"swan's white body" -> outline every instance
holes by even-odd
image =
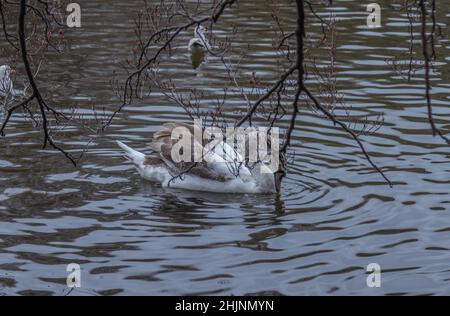
[[[199,52],[203,52],[210,51],[211,49],[209,42],[205,36],[206,28],[200,25],[195,28],[194,34],[194,38],[191,39],[188,45],[188,50],[192,53]]]
[[[170,150],[171,148],[165,148],[166,142],[161,148],[163,148],[159,153],[157,149],[160,139],[154,140],[151,149],[158,155],[148,156],[135,150],[120,142],[117,144],[126,152],[126,158],[134,164],[141,177],[152,182],[158,183],[165,187],[184,189],[198,191],[225,193],[272,193],[276,192],[274,174],[269,167],[261,163],[250,169],[243,165],[239,167],[239,172],[235,172],[235,163],[225,160],[214,152],[225,152],[227,156],[232,157],[240,158],[238,153],[225,143],[216,146],[215,151],[210,151],[204,155],[204,162],[195,169],[190,170],[183,174],[182,172],[176,173],[177,167],[164,151]]]

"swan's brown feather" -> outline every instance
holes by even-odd
[[[176,139],[172,139],[172,133],[177,128],[186,128],[189,132],[191,136],[191,142],[193,145],[195,141],[194,136],[197,131],[201,136],[202,131],[200,127],[181,123],[167,123],[157,132],[153,136],[153,140],[149,145],[150,149],[160,156],[160,160],[165,163],[166,166],[174,176],[175,176],[187,173],[206,179],[223,182],[227,180],[225,175],[220,174],[216,171],[208,166],[207,162],[204,161],[195,163],[195,162],[174,162],[172,158],[172,148],[179,141]],[[203,146],[205,146],[206,142],[202,140]],[[192,161],[194,161],[192,156]]]

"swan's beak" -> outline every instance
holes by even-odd
[[[274,174],[275,180],[275,188],[277,193],[279,193],[281,192],[281,188],[282,180],[284,176],[284,173],[282,172],[277,172]]]

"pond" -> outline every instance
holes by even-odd
[[[345,101],[359,117],[384,112],[385,124],[375,135],[362,137],[369,152],[394,183],[392,189],[370,167],[353,141],[334,125],[304,108],[293,138],[293,159],[279,199],[274,195],[213,194],[161,188],[141,179],[132,166],[124,160],[114,140],[118,139],[143,152],[153,133],[165,122],[189,122],[185,112],[156,91],[148,100],[130,105],[117,117],[105,134],[95,139],[77,169],[58,154],[42,150],[41,134],[20,117],[14,117],[6,136],[0,140],[0,295],[257,295],[450,294],[450,150],[441,139],[431,136],[421,76],[407,83],[386,62],[409,44],[405,19],[383,4],[383,28],[370,30],[366,28],[367,8],[358,1],[337,0],[331,8],[320,12],[326,18],[332,11],[338,20],[337,61],[338,88],[345,96]],[[39,80],[55,102],[86,107],[92,102],[107,109],[115,109],[120,103],[109,87],[111,76],[133,45],[133,16],[140,8],[140,1],[79,1],[83,11],[81,28],[68,31],[71,41],[69,53],[49,58]],[[273,78],[277,68],[272,45],[270,10],[260,1],[243,1],[240,6],[229,11],[216,32],[229,23],[238,23],[245,32],[236,33],[235,45],[251,45],[252,49],[243,68],[264,78]],[[223,84],[218,75],[225,70],[221,62],[211,57],[199,70],[194,70],[186,53],[186,44],[191,36],[190,31],[183,34],[163,70],[176,74],[186,85],[207,90],[212,100],[222,93]],[[445,37],[438,47],[439,61],[432,79],[436,120],[445,132],[450,128],[450,43]],[[67,264],[78,263],[81,267],[82,287],[70,292],[66,285]],[[85,145],[84,131],[75,127],[69,130],[61,145],[78,150]],[[382,287],[368,288],[366,267],[373,262],[382,268]],[[439,0],[441,21],[449,18],[450,3]],[[293,11],[288,8],[281,11],[284,19],[294,21]],[[233,114],[240,105],[232,103],[226,111]],[[290,120],[287,116],[280,128],[287,128]]]

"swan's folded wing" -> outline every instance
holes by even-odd
[[[171,138],[175,128],[184,128],[188,131],[192,138],[192,143],[195,141],[193,136],[195,132],[202,132],[199,127],[186,124],[176,123],[166,123],[159,131],[154,134],[153,139],[149,146],[155,153],[159,155],[169,169],[171,174],[175,177],[179,175],[187,173],[203,178],[223,182],[230,178],[226,173],[218,172],[217,168],[213,168],[212,165],[204,161],[200,162],[175,162],[172,157],[172,152],[173,146],[179,141]],[[193,155],[191,160],[194,161]],[[191,152],[193,153],[193,147]]]

